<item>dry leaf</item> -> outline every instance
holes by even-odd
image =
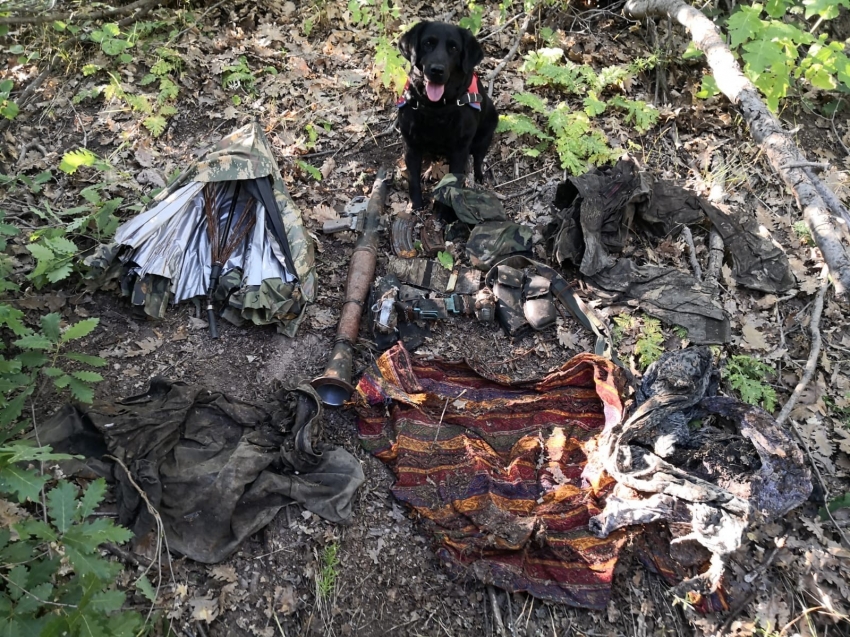
[[[742,334],[743,340],[741,345],[744,349],[755,350],[767,350],[769,346],[766,341],[763,333],[758,330],[752,321],[749,321],[742,326]]]
[[[311,325],[316,329],[324,329],[335,326],[337,321],[336,321],[334,313],[330,309],[317,306],[312,306],[312,311],[307,312],[311,320]]]
[[[334,170],[336,166],[336,163],[333,157],[329,157],[322,165],[320,171],[324,179],[327,179]]]
[[[210,570],[210,575],[214,578],[221,581],[231,582],[232,583],[237,581],[238,577],[234,567],[233,566],[219,565]]]
[[[327,221],[339,219],[338,213],[332,208],[324,204],[320,204],[307,213],[307,217],[319,224],[322,224]]]
[[[285,615],[289,615],[295,612],[297,608],[297,599],[294,588],[288,584],[282,587],[276,587],[275,594],[275,598],[278,605],[278,612]]]
[[[129,358],[146,355],[151,353],[162,346],[163,342],[161,339],[154,337],[148,337],[134,343],[141,349],[135,350],[131,350],[124,353],[123,358]]]
[[[219,615],[219,606],[218,601],[214,599],[198,598],[194,598],[188,601],[192,609],[191,618],[197,621],[204,621],[209,624]]]

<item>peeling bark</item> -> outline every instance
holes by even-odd
[[[836,292],[843,295],[850,287],[850,258],[826,203],[804,167],[791,167],[808,161],[778,120],[770,113],[753,84],[745,77],[738,63],[711,20],[698,10],[680,0],[627,0],[625,12],[635,18],[668,16],[682,24],[690,33],[695,45],[705,54],[719,89],[732,103],[737,105],[749,127],[753,138],[764,152],[772,166],[795,196],[804,218],[834,278]]]

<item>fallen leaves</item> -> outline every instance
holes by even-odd
[[[763,333],[758,330],[756,326],[752,321],[749,321],[742,326],[742,334],[743,340],[741,345],[744,349],[753,350],[767,350],[769,346]]]

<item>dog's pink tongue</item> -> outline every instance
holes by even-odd
[[[430,82],[426,82],[426,93],[430,101],[434,102],[438,101],[442,98],[444,90],[444,86]]]

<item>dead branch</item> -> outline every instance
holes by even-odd
[[[518,50],[524,35],[527,31],[533,19],[535,6],[528,11],[520,27],[517,37],[508,53],[499,63],[485,78],[488,82],[488,94],[491,98],[495,78],[515,56]]]
[[[829,168],[829,164],[825,162],[813,162],[805,161],[803,162],[793,162],[785,165],[786,168],[810,168],[820,170],[825,170]]]
[[[681,0],[627,0],[625,12],[636,19],[651,16],[670,16],[684,26],[690,33],[694,43],[705,55],[720,90],[733,103],[738,105],[754,139],[765,153],[771,165],[794,194],[808,226],[834,278],[836,293],[843,295],[850,287],[850,257],[830,214],[828,206],[805,170],[800,168],[786,168],[788,164],[807,161],[805,157],[781,124],[768,110],[754,85],[744,76],[738,63],[711,20],[698,10]]]
[[[725,246],[722,238],[716,230],[712,229],[709,235],[709,255],[707,267],[703,281],[705,285],[713,288],[717,286],[719,275],[723,260]]]
[[[495,589],[492,585],[487,585],[487,589],[489,597],[493,610],[496,629],[500,637],[506,637],[506,632],[499,605]]]
[[[138,9],[155,4],[162,4],[163,0],[138,0],[134,3],[121,7],[116,7],[88,13],[82,12],[69,12],[41,13],[32,15],[0,17],[0,24],[12,25],[39,24],[58,20],[63,21],[71,20],[80,21],[94,20],[131,13]]]
[[[694,275],[698,282],[702,282],[703,277],[700,265],[696,257],[696,250],[692,234],[689,227],[683,227],[681,233],[684,238],[689,250],[689,258],[691,266],[694,272]]]
[[[820,179],[808,166],[804,171],[810,179],[821,196],[835,215],[842,216],[846,224],[850,225],[850,213],[838,198]]]
[[[812,336],[809,357],[804,368],[804,374],[780,412],[776,420],[778,425],[784,425],[802,393],[811,381],[815,373],[822,342],[819,326],[821,318],[826,292],[829,286],[828,271],[824,268],[822,284],[815,301],[810,320],[809,328]]]

